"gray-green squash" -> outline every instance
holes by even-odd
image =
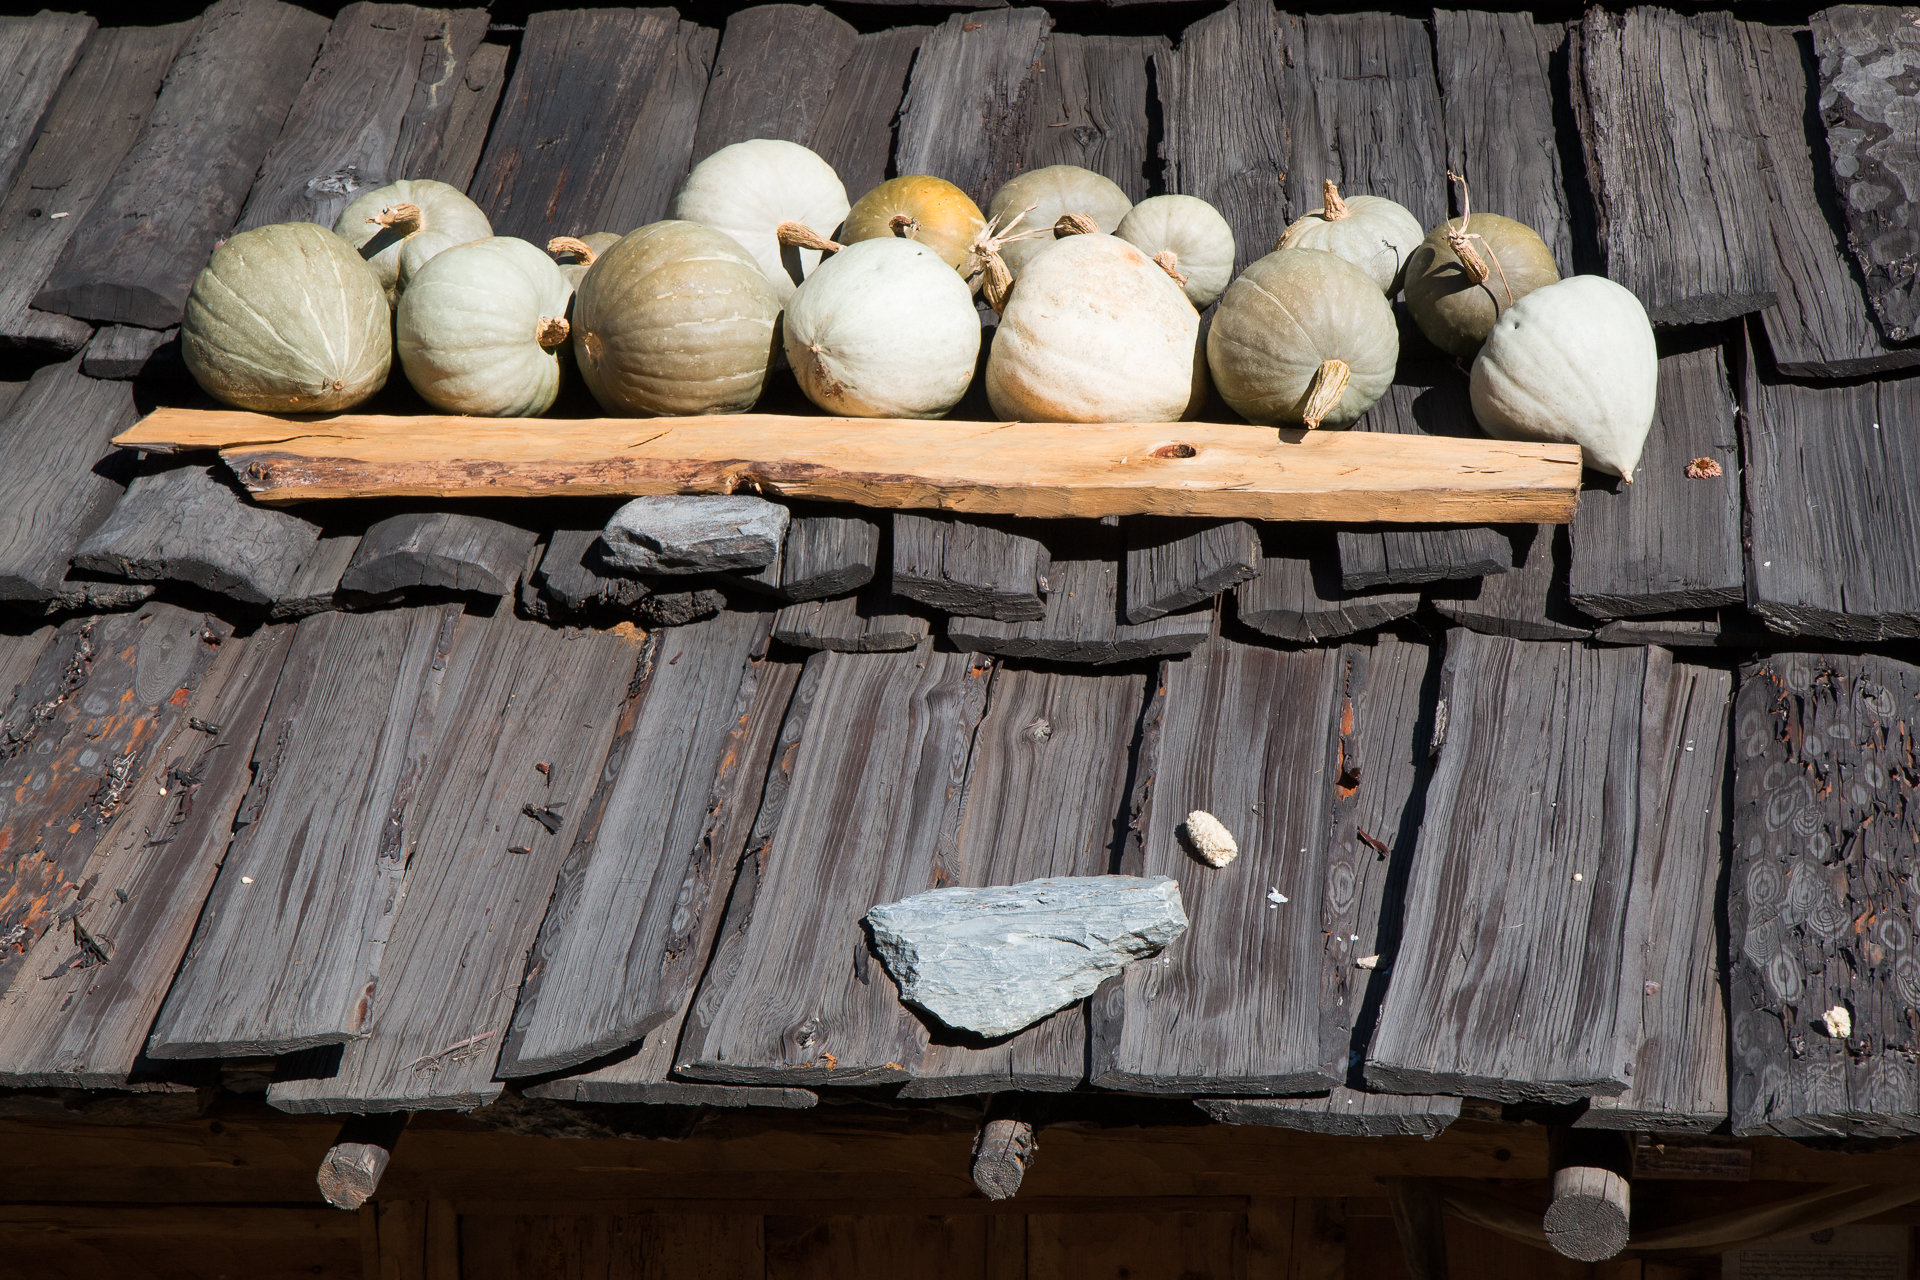
[[[1409,311],[1419,328],[1435,345],[1455,356],[1473,357],[1505,310],[1534,290],[1561,279],[1551,251],[1534,229],[1502,215],[1472,212],[1469,198],[1463,194],[1463,215],[1431,230],[1406,261],[1404,292]]]
[[[395,318],[398,353],[410,383],[425,400],[444,412],[482,416],[530,416],[545,412],[557,397],[562,377],[558,352],[568,339],[567,306],[571,292],[554,261],[532,244],[512,237],[492,237],[449,248],[422,266],[402,294]]]
[[[218,248],[192,284],[180,333],[183,360],[200,386],[220,402],[260,412],[295,413],[337,412],[355,407],[385,386],[391,359],[391,318],[382,287],[370,268],[340,237],[317,223],[289,223],[264,226],[235,235]]]
[[[1285,249],[1256,260],[1228,288],[1217,309],[1208,337],[1208,361],[1216,386],[1229,406],[1254,423],[1336,428],[1350,425],[1383,395],[1394,377],[1400,347],[1391,306],[1375,281],[1361,267],[1323,250]]]
[[[990,199],[986,217],[998,232],[1037,233],[1027,238],[1015,238],[1000,245],[1000,253],[1015,280],[1028,262],[1051,242],[1050,231],[1065,215],[1080,215],[1092,221],[1100,232],[1113,233],[1134,204],[1115,182],[1086,168],[1062,164],[1026,171],[1009,180]]]
[[[1193,196],[1170,194],[1148,198],[1136,205],[1121,219],[1114,234],[1139,248],[1171,275],[1197,309],[1204,309],[1218,299],[1230,282],[1237,246],[1230,226],[1213,205]]]
[[[1323,207],[1295,220],[1282,235],[1275,248],[1317,249],[1333,253],[1361,267],[1389,298],[1401,290],[1406,260],[1423,239],[1424,230],[1411,212],[1390,198],[1358,194],[1343,199],[1334,181],[1323,181]]]
[[[334,225],[334,230],[359,252],[376,275],[391,302],[395,302],[402,283],[402,249],[414,240],[411,264],[416,270],[433,252],[493,235],[486,214],[458,188],[434,179],[401,180],[363,193],[347,206]]]
[[[753,256],[727,233],[684,220],[666,220],[638,228],[596,259],[574,298],[574,355],[584,380],[597,401],[611,413],[676,415],[740,412],[750,409],[760,396],[771,361],[781,301]]]

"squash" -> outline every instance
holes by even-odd
[[[401,180],[366,192],[346,206],[333,229],[358,250],[375,273],[391,302],[396,302],[401,279],[401,246],[424,233],[433,233],[434,251],[493,235],[486,214],[458,188],[434,179]],[[415,246],[417,265],[432,255]]]
[[[1229,286],[1216,311],[1208,339],[1208,360],[1215,384],[1228,405],[1252,422],[1264,424],[1345,427],[1357,419],[1385,393],[1395,374],[1399,349],[1398,331],[1390,303],[1364,269],[1330,252],[1287,248],[1260,258]]]
[[[1027,263],[1049,246],[1052,230],[1063,216],[1077,214],[1089,219],[1100,232],[1112,233],[1132,207],[1132,200],[1110,179],[1081,167],[1063,164],[1043,167],[1017,175],[1002,186],[991,198],[986,214],[1002,234],[1012,230],[1025,234],[1004,242],[1001,251],[1011,275],[1017,279]]]
[[[1402,205],[1384,197],[1360,194],[1342,199],[1334,181],[1323,181],[1323,207],[1293,222],[1280,237],[1275,249],[1299,248],[1325,250],[1361,267],[1389,298],[1401,290],[1407,258],[1421,244],[1425,234],[1420,222]]]
[[[534,245],[513,237],[492,237],[449,248],[423,265],[402,294],[395,319],[398,352],[409,382],[426,401],[444,412],[485,416],[528,416],[543,413],[556,399],[562,378],[558,351],[570,334],[566,313],[570,291],[557,266]]]
[[[1149,198],[1136,205],[1121,219],[1114,234],[1141,249],[1179,283],[1196,309],[1202,310],[1220,298],[1231,278],[1236,250],[1232,229],[1218,210],[1204,200],[1184,195],[1162,195]]]
[[[906,175],[887,180],[862,196],[853,206],[841,228],[840,239],[846,245],[884,237],[903,237],[927,246],[957,271],[968,273],[973,265],[974,245],[985,229],[985,219],[975,202],[950,181],[923,175]]]
[[[558,264],[570,287],[577,290],[579,284],[598,257],[622,239],[618,233],[602,232],[591,232],[582,237],[556,237],[548,241],[548,253],[569,259]]]
[[[1407,261],[1404,288],[1408,309],[1421,331],[1437,346],[1455,356],[1473,357],[1502,313],[1532,291],[1561,279],[1551,251],[1536,231],[1522,223],[1499,215],[1472,212],[1469,199],[1463,195],[1463,215],[1431,230]]]
[[[391,316],[378,277],[342,238],[317,223],[265,225],[233,236],[216,249],[191,286],[180,331],[181,352],[187,368],[205,392],[229,406],[264,412],[321,413],[351,409],[382,389],[388,377],[391,357]]]
[[[1126,421],[1175,421],[1195,413],[1205,402],[1208,386],[1200,342],[1200,317],[1179,286],[1137,247],[1112,235],[1079,233],[1047,244],[1029,259],[1004,308],[986,366],[986,389],[994,414],[1009,420],[1081,422]]]
[[[817,405],[830,413],[863,417],[937,418],[948,413],[966,393],[976,368],[982,328],[970,289],[944,257],[930,246],[892,236],[853,243],[821,264],[788,301],[783,325],[786,356],[804,392]]]
[[[811,232],[820,241],[834,232],[850,212],[845,188],[829,163],[806,147],[785,140],[755,139],[726,146],[695,165],[674,199],[670,219],[696,222],[728,234],[747,250],[772,284],[778,301],[784,304],[800,281],[818,265],[822,249],[801,247],[791,233],[784,244],[779,233],[784,225]]]
[[[670,219],[638,228],[599,257],[581,284],[573,303],[574,355],[584,380],[597,401],[611,414],[687,414],[742,412],[759,399],[770,364],[781,301],[753,257],[728,235],[695,223]]]
[[[1645,309],[1632,292],[1605,277],[1581,275],[1538,288],[1519,300],[1496,321],[1471,369],[1470,398],[1477,421],[1495,438],[1579,443],[1586,466],[1631,480],[1654,417],[1658,371],[1655,337]]]

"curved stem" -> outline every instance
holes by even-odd
[[[1327,359],[1322,361],[1309,385],[1303,413],[1303,424],[1310,430],[1318,428],[1322,420],[1338,405],[1350,381],[1352,367],[1341,359]]]
[[[1336,221],[1348,217],[1350,212],[1347,205],[1341,198],[1336,185],[1330,178],[1323,181],[1323,209],[1320,214],[1325,221]]]
[[[1059,238],[1080,234],[1098,234],[1102,231],[1097,222],[1087,215],[1078,213],[1065,213],[1059,218],[1053,228],[1055,236]]]
[[[400,203],[382,210],[380,214],[370,218],[369,222],[394,230],[405,238],[425,228],[423,212],[416,203]]]
[[[916,239],[920,228],[919,222],[912,215],[904,213],[897,213],[890,219],[889,226],[895,236],[899,238]]]
[[[548,252],[556,255],[571,254],[578,265],[590,266],[597,260],[597,256],[591,246],[581,239],[563,236],[550,239],[547,245]]]
[[[782,246],[808,249],[825,253],[838,251],[842,246],[815,231],[803,223],[794,221],[780,223],[776,230],[776,236]]]

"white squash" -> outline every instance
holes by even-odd
[[[1603,277],[1583,274],[1532,290],[1497,319],[1471,369],[1470,391],[1472,408],[1483,429],[1496,438],[1579,443],[1587,466],[1631,480],[1650,429],[1655,408],[1658,360],[1654,334],[1644,307],[1631,291]]]
[[[784,342],[789,363],[808,399],[830,413],[863,417],[939,418],[963,398],[974,375],[982,331],[970,289],[937,250],[909,239],[888,238],[855,242],[827,260],[799,287],[785,309]]]
[[[566,315],[571,289],[552,260],[531,243],[511,237],[493,237],[450,248],[423,265],[402,294],[395,318],[398,352],[410,383],[425,400],[444,412],[488,416],[527,416],[541,414],[554,403],[561,381],[559,350],[570,334]]]
[[[1000,251],[1010,272],[1017,279],[1027,263],[1051,244],[1051,230],[1063,215],[1078,214],[1092,220],[1101,232],[1112,233],[1133,206],[1131,200],[1117,184],[1093,171],[1070,165],[1052,165],[1022,173],[1005,183],[992,197],[987,210],[988,221],[1004,231],[1010,224],[1016,233],[1036,233],[1004,243]],[[1013,222],[1016,215],[1021,215],[1016,226]]]
[[[1335,184],[1329,179],[1323,183],[1323,207],[1291,223],[1276,244],[1276,249],[1300,248],[1327,251],[1360,267],[1390,298],[1402,288],[1406,261],[1427,234],[1415,216],[1401,204],[1384,197],[1361,194],[1342,198]]]
[[[1214,206],[1196,197],[1173,194],[1152,197],[1134,206],[1120,222],[1114,234],[1137,247],[1169,271],[1197,309],[1205,309],[1223,294],[1232,276],[1236,245],[1231,227]]]
[[[416,266],[441,249],[493,235],[486,214],[458,188],[437,180],[401,180],[363,193],[344,209],[333,229],[359,250],[384,288],[390,303],[395,302],[402,278],[402,251],[409,243],[429,234],[433,240],[412,246]]]
[[[726,233],[748,250],[773,285],[778,300],[784,304],[800,281],[818,265],[822,253],[815,249],[783,246],[777,234],[782,224],[797,223],[823,239],[832,235],[851,210],[844,186],[828,162],[804,146],[783,140],[755,139],[726,146],[695,165],[675,198],[670,218],[699,223]]]
[[[1029,260],[1006,305],[987,360],[986,389],[995,415],[1009,420],[1087,422],[1118,421],[1176,421],[1198,411],[1209,390],[1197,311],[1167,273],[1136,247],[1108,234],[1077,234],[1054,242]]]

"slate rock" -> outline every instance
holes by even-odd
[[[690,574],[762,568],[777,558],[791,518],[785,506],[748,495],[701,496],[670,495],[636,498],[615,512],[602,532],[607,564],[621,571],[642,574]]]
[[[1188,928],[1178,882],[1166,877],[1111,876],[1042,878],[1010,886],[943,888],[872,908],[866,918],[877,954],[900,988],[901,998],[953,1028],[991,1038],[1008,1036],[1087,996],[1131,960],[1156,953]]]

